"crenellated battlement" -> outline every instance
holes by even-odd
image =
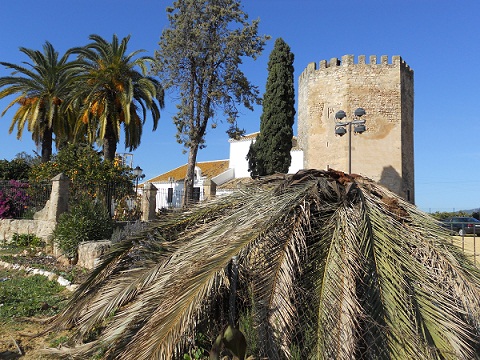
[[[396,55],[392,56],[389,63],[389,56],[385,55],[378,57],[374,55],[369,56],[368,61],[366,55],[359,55],[355,63],[355,55],[345,55],[340,58],[332,58],[328,61],[326,60],[322,60],[317,64],[313,62],[308,64],[305,70],[303,71],[301,76],[305,73],[309,73],[313,71],[320,71],[324,69],[338,68],[354,66],[371,66],[380,67],[384,66],[395,67],[399,67],[402,69],[413,73],[413,71],[405,61],[400,56]]]

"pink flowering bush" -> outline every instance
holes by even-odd
[[[28,185],[29,184],[14,180],[10,180],[6,185],[0,188],[0,219],[13,218],[17,218],[21,217],[27,208],[29,203],[29,196],[27,193]]]

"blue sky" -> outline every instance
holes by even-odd
[[[246,60],[242,69],[263,94],[267,75],[267,62],[275,38],[282,37],[290,46],[295,56],[295,79],[309,63],[349,54],[357,55],[400,55],[415,72],[415,155],[416,203],[423,211],[447,211],[480,208],[480,113],[477,108],[480,96],[480,28],[478,22],[480,4],[478,0],[449,1],[445,0],[335,0],[243,0],[242,4],[251,19],[260,19],[260,34],[269,34],[272,38],[261,57],[255,61]],[[168,25],[165,9],[174,0],[68,0],[24,0],[20,1],[1,1],[0,61],[17,63],[27,59],[17,50],[21,46],[39,50],[47,40],[61,53],[71,47],[85,45],[90,34],[98,34],[109,40],[115,32],[120,38],[130,34],[129,50],[145,49],[147,55],[154,55],[161,32]],[[134,166],[139,165],[149,178],[186,163],[187,155],[182,153],[183,147],[175,142],[175,128],[171,120],[176,111],[174,96],[166,96],[167,105],[163,112],[157,131],[151,133],[151,122],[146,124],[141,145],[133,154]],[[17,140],[15,134],[7,134],[13,113],[11,109],[0,121],[0,159],[11,159],[22,150],[32,155],[35,147],[29,133],[25,132],[21,141]],[[219,124],[216,129],[208,129],[207,147],[198,154],[198,161],[228,159],[227,124]],[[258,131],[261,108],[257,107],[254,112],[243,110],[238,122],[248,133]],[[0,68],[0,77],[10,74],[5,68]],[[0,109],[4,109],[9,101],[0,100]],[[118,147],[119,153],[126,150],[121,142]]]

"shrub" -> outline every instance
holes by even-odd
[[[14,180],[10,180],[4,188],[0,192],[0,219],[11,218],[18,218],[22,216],[25,211],[28,207],[29,201],[29,196],[26,191],[29,185],[25,183]]]
[[[115,228],[111,237],[111,239],[112,243],[116,243],[121,241],[128,237],[129,236],[137,234],[146,229],[147,225],[146,224],[141,222],[142,221],[137,221],[133,222],[128,222],[123,228],[119,227]]]
[[[95,240],[110,239],[113,231],[113,222],[104,205],[98,202],[84,200],[73,206],[70,212],[62,214],[53,233],[53,239],[68,258],[76,258],[78,246],[81,242]]]
[[[33,234],[21,234],[15,233],[12,237],[12,242],[14,246],[19,247],[42,247],[45,245],[41,238],[40,238]]]
[[[73,144],[69,144],[60,150],[57,154],[53,156],[51,161],[33,166],[30,173],[30,181],[35,183],[42,181],[49,180],[60,173],[64,173],[71,181],[70,188],[70,199],[75,202],[86,197],[93,199],[99,198],[103,201],[108,194],[104,193],[105,189],[110,188],[114,188],[115,196],[120,197],[133,194],[133,185],[132,181],[134,178],[130,168],[126,166],[118,159],[112,162],[108,161],[103,161],[101,155],[89,145]]]

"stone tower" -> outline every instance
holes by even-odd
[[[341,137],[335,135],[335,113],[343,109],[347,115],[346,121],[351,121],[356,108],[364,108],[366,112],[365,117],[367,130],[362,134],[352,134],[351,143],[351,172],[373,179],[414,204],[414,139],[413,135],[414,93],[413,71],[400,56],[393,56],[390,64],[387,56],[382,56],[379,64],[376,56],[371,56],[367,64],[365,56],[359,56],[356,64],[353,55],[344,55],[342,59],[332,58],[328,63],[324,60],[320,62],[318,70],[315,63],[310,63],[299,77],[298,116],[298,146],[304,150],[304,168],[333,169],[348,172],[348,162],[349,134]]]

